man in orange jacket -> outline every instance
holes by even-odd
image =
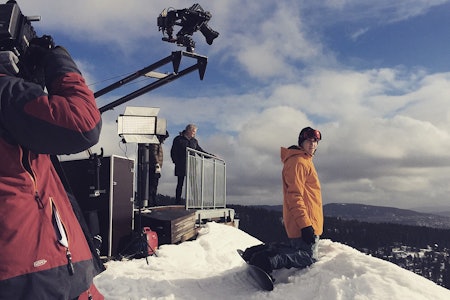
[[[320,182],[312,160],[322,137],[320,132],[310,127],[301,129],[298,140],[298,145],[294,145],[287,148],[281,147],[281,160],[284,166],[282,172],[283,194],[283,219],[286,232],[289,239],[289,245],[258,245],[247,249],[244,254],[244,258],[250,263],[260,267],[269,274],[273,269],[288,268],[304,268],[317,261],[317,250],[318,240],[323,231],[323,214]]]

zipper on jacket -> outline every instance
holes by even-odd
[[[34,197],[38,205],[39,210],[40,209],[43,209],[44,207],[44,205],[40,196],[39,195],[38,191],[36,189],[35,194],[35,196]]]
[[[68,263],[67,264],[68,271],[70,275],[74,275],[74,266],[73,266],[71,253],[69,249],[70,248],[66,248],[66,255]]]
[[[35,193],[34,198],[37,203],[39,209],[43,209],[44,205],[38,191],[37,186],[36,177],[31,167],[30,157],[30,153],[29,150],[19,147],[21,155],[21,159],[22,165],[23,167],[30,177],[31,181],[32,180],[35,191]]]
[[[68,271],[70,275],[74,275],[75,269],[74,271],[74,266],[72,262],[72,257],[71,253],[69,249],[69,244],[67,236],[66,231],[54,203],[51,198],[52,214],[53,223],[58,242],[61,245],[66,249],[67,267]]]

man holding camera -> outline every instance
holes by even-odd
[[[11,51],[0,51],[0,248],[0,299],[104,299],[93,283],[93,278],[105,269],[94,250],[90,235],[83,222],[76,202],[67,192],[56,170],[55,155],[78,153],[96,144],[99,138],[101,127],[101,115],[96,105],[93,93],[87,86],[77,66],[67,51],[59,46],[50,49],[37,46],[30,47],[30,56],[35,64],[41,69],[43,82],[39,84],[25,80],[18,75],[20,68],[14,65],[21,62]],[[42,84],[46,86],[47,92],[43,89]]]

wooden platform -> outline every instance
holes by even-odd
[[[165,244],[174,244],[188,240],[196,236],[197,233],[195,223],[196,223],[195,212],[186,210],[184,206],[161,206],[159,207],[153,207],[149,210],[141,212],[141,227],[149,227],[158,234],[158,241],[160,245]],[[136,215],[135,221],[138,217]]]

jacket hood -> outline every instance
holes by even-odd
[[[281,148],[280,154],[281,160],[284,164],[290,157],[300,155],[306,158],[312,158],[312,155],[311,155],[301,148],[295,145],[293,145],[288,148],[282,147]]]

